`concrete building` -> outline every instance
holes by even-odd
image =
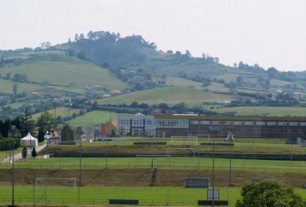
[[[120,115],[118,118],[118,134],[121,136],[154,136],[155,134],[154,117],[152,116],[147,116],[140,113],[138,113],[134,115]]]
[[[237,137],[248,138],[284,138],[288,139],[305,138],[306,126],[306,118],[302,117],[248,117],[240,116],[242,117],[234,116],[206,116],[194,114],[174,114],[172,115],[164,114],[162,115],[154,115],[155,135],[157,137],[185,136],[192,135],[200,136],[209,134],[212,137],[227,137],[228,132],[232,132],[237,139]]]

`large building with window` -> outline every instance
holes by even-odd
[[[154,136],[155,134],[154,117],[152,116],[146,116],[140,113],[139,113],[135,115],[120,115],[118,118],[118,134],[121,136]]]
[[[125,115],[119,116],[118,125],[118,135],[139,136],[151,136],[160,137],[183,136],[194,136],[203,137],[207,136],[214,137],[226,137],[230,131],[235,137],[248,138],[283,138],[288,139],[305,138],[306,126],[306,118],[302,117],[261,117],[229,116],[206,116],[194,114],[160,114],[151,116],[147,116],[140,114],[136,115]]]
[[[213,116],[193,115],[195,114],[187,115],[176,114],[172,115],[154,115],[155,131],[155,135],[158,137],[183,136],[193,135],[200,136],[209,135],[213,137],[226,137],[229,132],[233,133],[235,137],[252,138],[287,138],[304,138],[306,129],[306,118],[302,117],[255,117],[219,116]]]

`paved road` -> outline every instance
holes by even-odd
[[[22,154],[21,152],[19,153],[15,153],[13,158],[10,156],[7,157],[0,162],[0,164],[11,163],[14,157],[14,161],[19,160],[24,158],[22,158]],[[45,143],[41,145],[36,148],[36,152],[38,152],[45,148],[48,145]],[[28,151],[28,157],[31,156],[31,152],[32,152],[30,148]]]

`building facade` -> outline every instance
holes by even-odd
[[[121,136],[154,136],[155,134],[154,117],[152,116],[146,116],[140,113],[139,113],[135,115],[120,115],[118,118],[118,134]]]
[[[120,115],[118,121],[118,134],[122,136],[143,136],[166,137],[176,136],[221,137],[226,137],[230,131],[236,138],[281,138],[288,139],[305,138],[306,126],[306,118],[302,117],[268,117],[224,116],[206,116],[194,114],[160,114],[152,116],[147,116],[140,114],[135,115]]]
[[[202,136],[208,135],[212,137],[226,137],[229,132],[233,133],[235,137],[250,138],[284,138],[288,139],[305,138],[306,124],[306,118],[302,117],[243,117],[231,116],[233,117],[225,116],[209,116],[182,114],[171,115],[154,115],[155,132],[155,136],[158,137],[185,136],[192,135],[201,137]]]

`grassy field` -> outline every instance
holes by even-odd
[[[167,77],[166,81],[166,85],[180,87],[184,86],[185,87],[193,87],[197,89],[201,89],[202,88],[202,84],[200,82],[196,82],[194,81],[181,78],[169,77]]]
[[[62,85],[67,85],[71,84],[74,87],[82,88],[82,87],[90,85],[102,85],[107,88],[112,89],[121,89],[126,87],[126,84],[111,75],[109,71],[103,68],[97,66],[89,62],[83,61],[77,59],[69,58],[64,61],[34,61],[30,63],[26,63],[19,66],[9,67],[5,67],[1,68],[1,73],[4,74],[11,73],[12,75],[17,73],[22,74],[26,73],[29,80],[37,82],[43,82]]]
[[[69,125],[74,126],[90,126],[108,122],[111,120],[118,120],[118,113],[114,112],[102,111],[91,111],[87,113],[69,121]]]
[[[41,86],[37,85],[38,84],[24,83],[17,83],[17,89],[18,93],[22,93],[24,92],[29,93],[36,90],[41,89]],[[13,82],[1,79],[0,80],[0,89],[2,93],[13,94],[13,87],[14,83]]]
[[[144,155],[138,155],[138,157],[118,158],[107,157],[103,158],[82,158],[82,169],[103,169],[105,168],[112,169],[141,168],[150,168],[152,163],[155,168],[178,169],[212,169],[212,158],[190,157],[163,157]],[[306,171],[306,165],[305,161],[260,160],[235,159],[231,159],[231,168],[241,170],[277,171],[294,171],[299,172]],[[15,163],[15,167],[19,169],[25,168],[36,169],[79,169],[80,165],[79,166],[80,158],[50,158],[48,159],[29,159],[21,161]],[[230,158],[215,158],[215,169],[229,169]],[[1,165],[0,168],[9,168],[12,166],[5,165]]]
[[[51,186],[39,186],[35,190],[33,186],[17,186],[15,193],[16,200],[14,204],[21,204],[50,205],[65,205],[63,204],[77,205],[79,200],[81,204],[103,205],[107,205],[109,199],[134,199],[139,200],[139,205],[143,205],[164,206],[168,205],[175,206],[196,206],[198,200],[207,200],[207,189],[190,189],[179,187],[129,187],[125,186],[119,187],[80,187],[82,188]],[[225,200],[229,200],[230,206],[233,206],[237,197],[239,197],[240,192],[240,188],[220,188],[220,199]],[[0,204],[9,204],[10,202],[11,190],[8,185],[6,188],[0,188]]]
[[[79,116],[80,109],[75,109],[64,107],[59,107],[55,109],[56,110],[52,109],[48,110],[47,112],[53,115],[55,114],[55,115],[63,117],[73,116],[73,114],[75,114],[79,115],[75,118],[70,120],[67,122],[70,126],[74,127],[81,126],[92,126],[99,125],[102,123],[106,123],[111,120],[118,120],[118,113],[114,112],[104,111],[96,111],[98,110],[88,112],[84,114]],[[41,114],[42,113],[38,113],[31,116],[35,121]]]
[[[178,86],[180,87],[166,87],[136,92],[128,94],[100,100],[98,100],[98,104],[130,104],[135,101],[139,103],[146,103],[150,105],[155,104],[166,103],[169,105],[174,105],[183,102],[190,106],[200,105],[204,102],[209,102],[214,103],[220,100],[230,100],[230,96],[226,95],[208,93],[202,90],[200,90],[194,87]]]
[[[221,107],[211,110],[222,114],[225,113],[233,113],[238,116],[276,116],[280,117],[284,116],[293,117],[298,116],[296,117],[302,116],[306,116],[306,110],[302,107],[267,107],[261,106],[255,107],[249,106],[251,107]]]
[[[74,187],[44,186],[39,186],[35,189],[34,186],[17,186],[15,190],[15,204],[19,205],[22,204],[32,205],[32,204],[45,206],[50,205],[69,205],[74,206],[80,204],[81,206],[86,205],[108,205],[109,199],[134,199],[139,200],[139,205],[150,206],[197,206],[197,200],[207,200],[207,189],[196,189],[177,187],[129,187],[125,186],[119,187]],[[216,188],[214,189],[219,190],[220,200],[229,200],[229,207],[234,207],[236,201],[240,196],[240,192],[241,188],[232,187],[230,188]],[[5,186],[5,188],[0,188],[0,205],[7,205],[11,203],[11,191],[10,186]],[[306,194],[304,189],[295,189],[295,192],[301,196],[305,201],[306,197]]]
[[[157,148],[166,154],[175,151],[186,151],[201,150],[205,152],[211,152],[211,146],[188,145],[186,149],[179,149],[183,142],[172,142],[168,139],[169,146],[159,146],[151,147],[133,146],[134,141],[152,141],[154,138],[133,138],[107,142],[82,142],[82,150],[88,152],[87,148],[92,152],[96,151],[107,154],[115,149],[121,152],[126,152],[123,147],[128,147],[130,151],[139,150],[139,156],[126,158],[118,157],[111,157],[91,158],[81,157],[67,158],[61,157],[45,159],[28,159],[19,161],[14,164],[18,183],[23,180],[22,175],[33,173],[42,177],[46,176],[56,178],[60,176],[65,177],[69,176],[78,179],[82,171],[84,186],[78,187],[63,187],[59,184],[55,185],[41,185],[35,189],[32,184],[33,180],[29,177],[24,178],[25,185],[16,184],[15,194],[16,204],[55,205],[68,205],[72,206],[79,205],[85,206],[96,205],[108,205],[108,199],[139,199],[139,205],[149,206],[196,206],[198,200],[207,200],[207,189],[189,189],[183,187],[183,181],[186,176],[205,176],[210,177],[213,169],[213,159],[200,157],[195,153],[193,157],[142,156],[140,153],[144,153],[148,148]],[[241,186],[248,182],[250,178],[272,178],[286,183],[295,181],[295,190],[306,202],[306,191],[301,188],[306,178],[304,174],[306,167],[305,161],[250,160],[244,159],[214,158],[214,168],[216,172],[216,189],[220,189],[220,199],[229,201],[229,206],[233,207],[240,194]],[[305,154],[305,149],[297,145],[287,145],[283,139],[235,139],[235,145],[231,148],[233,153],[249,152],[293,152],[301,154]],[[0,181],[0,205],[8,205],[11,201],[10,176],[2,172]],[[158,170],[157,182],[158,186],[153,187],[143,186],[142,179],[147,180],[151,174],[150,168],[155,166]],[[229,165],[232,170],[232,177],[235,187],[228,188],[224,187],[228,181]],[[69,151],[80,149],[80,145],[56,147],[57,150],[65,149]],[[216,146],[216,152],[229,152],[229,147]],[[0,165],[3,172],[10,172],[12,164]],[[100,184],[105,182],[115,182],[116,186]],[[175,182],[177,186],[170,186],[168,182]],[[0,156],[6,156],[5,152],[1,152]],[[223,140],[216,138],[216,143]],[[136,185],[141,182],[141,186]],[[176,181],[173,179],[178,176]]]

